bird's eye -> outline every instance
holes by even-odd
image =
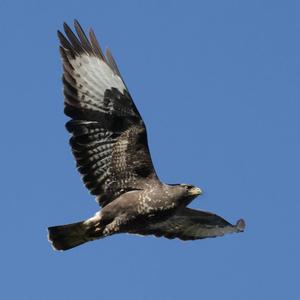
[[[181,184],[181,186],[185,188],[186,191],[189,191],[193,186],[186,184]]]

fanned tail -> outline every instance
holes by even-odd
[[[75,247],[90,241],[101,238],[103,236],[102,232],[104,231],[99,229],[99,221],[95,222],[96,217],[83,221],[70,224],[50,227],[48,229],[48,239],[52,245],[55,250],[67,250]]]

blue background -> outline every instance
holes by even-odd
[[[300,1],[27,1],[2,1],[0,5],[1,59],[1,210],[1,269],[0,299],[170,299],[296,299],[299,294],[299,278],[300,142],[299,138],[300,122],[299,86],[300,72]],[[68,145],[68,135],[64,127],[61,69],[56,32],[65,20],[70,24],[77,17],[84,28],[93,27],[103,47],[110,46],[132,95],[147,125],[152,156],[158,173],[162,180],[169,183],[187,182],[200,186],[206,193],[194,201],[192,207],[213,211],[233,222],[242,216],[247,221],[246,233],[228,235],[221,238],[190,242],[124,235],[118,235],[62,253],[53,251],[47,240],[47,226],[73,222],[92,216],[99,209],[82,184]]]

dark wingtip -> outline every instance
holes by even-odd
[[[237,228],[238,232],[243,232],[245,230],[246,224],[244,220],[245,219],[242,219],[238,220],[235,226]]]
[[[63,26],[65,30],[71,30],[67,23],[65,22],[63,22]]]
[[[96,55],[101,59],[106,62],[106,60],[105,56],[102,51],[98,41],[94,32],[92,28],[90,28],[89,31],[90,43],[91,41],[92,48],[95,54]]]
[[[76,30],[76,28],[82,31],[83,31],[83,30],[78,20],[76,19],[74,19],[73,24],[75,28]]]
[[[57,35],[60,41],[62,41],[64,38],[64,36],[60,30],[57,30]]]

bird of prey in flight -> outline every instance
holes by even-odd
[[[102,238],[118,233],[129,233],[133,234],[162,236],[169,239],[178,238],[182,240],[193,240],[221,236],[227,233],[244,231],[245,223],[241,218],[234,226],[214,213],[195,210],[187,207],[196,197],[202,194],[201,189],[189,184],[166,184],[160,181],[155,171],[148,147],[146,127],[134,103],[109,48],[103,53],[92,29],[87,37],[76,19],[74,25],[77,35],[72,31],[68,25],[64,24],[65,35],[58,31],[63,68],[64,100],[64,112],[70,119],[65,125],[71,136],[70,143],[77,165],[77,169],[81,173],[84,184],[103,209],[87,220],[67,225],[48,227],[48,238],[56,250],[66,250],[90,241]]]

